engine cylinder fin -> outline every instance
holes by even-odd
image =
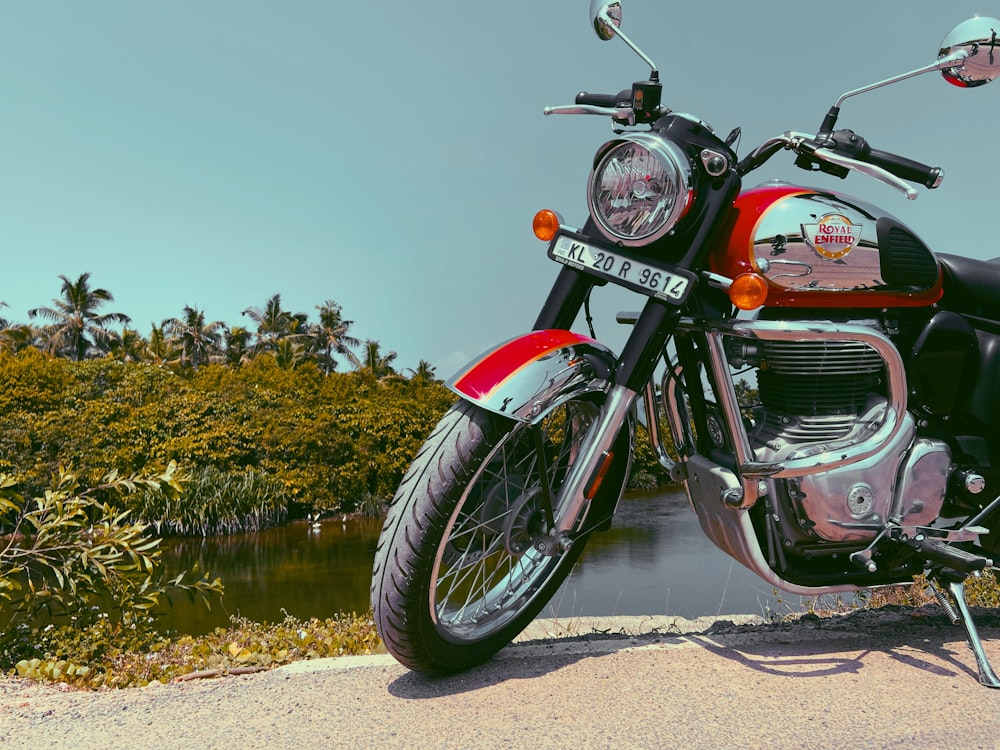
[[[880,391],[884,363],[876,351],[865,343],[819,340],[796,342],[765,342],[758,377],[761,402],[769,414],[794,415],[795,418],[840,415],[857,415],[864,409],[871,393]],[[813,439],[830,439],[821,424],[819,433]]]
[[[881,372],[884,365],[881,358],[875,350],[865,344],[855,342],[818,341],[814,342],[766,342],[761,370],[779,372],[790,375],[819,375],[826,376],[841,375],[874,374]]]

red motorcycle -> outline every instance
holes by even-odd
[[[591,533],[608,529],[629,474],[641,401],[646,429],[660,462],[684,487],[703,530],[713,543],[777,588],[809,596],[906,583],[925,573],[950,618],[964,627],[984,685],[999,688],[965,601],[964,580],[992,567],[1000,542],[1000,436],[1000,263],[933,253],[909,228],[879,208],[836,192],[783,183],[743,189],[743,178],[780,151],[792,151],[797,167],[842,177],[856,171],[916,198],[914,184],[935,189],[943,171],[873,147],[861,135],[837,127],[841,106],[847,98],[935,70],[956,87],[979,87],[1000,75],[1000,20],[982,17],[963,22],[944,38],[936,63],[841,95],[815,134],[790,132],[771,138],[740,160],[733,149],[738,130],[721,140],[706,123],[663,106],[657,66],[620,30],[621,3],[592,0],[591,16],[600,39],[620,38],[647,63],[651,75],[618,94],[578,94],[575,105],[547,108],[545,114],[589,114],[611,118],[617,136],[597,150],[587,188],[589,216],[582,228],[572,228],[551,210],[538,213],[533,228],[561,269],[531,332],[501,344],[467,366],[448,383],[460,398],[431,434],[403,479],[386,519],[376,553],[371,598],[377,628],[390,654],[415,670],[455,671],[483,662],[509,642],[537,615],[570,571]],[[618,316],[633,328],[620,354],[571,328],[594,287],[616,284],[645,297],[642,313]],[[741,403],[736,383],[755,377],[757,402]]]

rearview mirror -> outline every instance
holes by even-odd
[[[963,62],[958,65],[942,69],[942,74],[949,83],[962,88],[969,88],[981,86],[995,79],[1000,73],[1000,41],[997,36],[1000,31],[1000,20],[988,17],[975,17],[961,23],[947,34],[941,43],[939,58],[965,51],[967,56]]]
[[[604,0],[591,0],[590,9],[590,14],[595,31],[601,40],[610,40],[616,35],[615,30],[620,27],[622,10],[620,2]]]

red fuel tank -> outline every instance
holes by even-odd
[[[769,280],[768,307],[916,307],[934,304],[942,295],[941,271],[935,256],[912,231],[884,211],[854,198],[836,193],[776,182],[742,192],[734,204],[730,217],[710,260],[712,271],[731,278],[746,272],[757,272]]]

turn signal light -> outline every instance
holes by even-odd
[[[544,209],[537,212],[533,219],[533,232],[538,239],[548,242],[552,240],[556,235],[562,222],[562,220],[558,213],[549,209]]]
[[[738,275],[733,281],[728,291],[729,297],[734,306],[741,310],[754,310],[764,305],[768,292],[768,281],[762,276],[755,273],[746,273]]]

